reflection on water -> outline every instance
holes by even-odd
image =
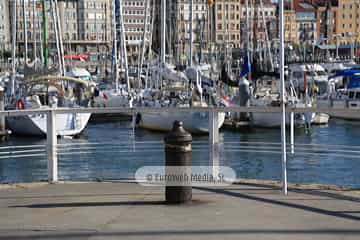
[[[120,121],[115,123],[89,124],[83,135],[80,139],[60,139],[59,156],[59,177],[63,180],[97,180],[131,178],[137,169],[146,165],[164,165],[164,157],[162,141],[165,135],[144,130],[137,130],[133,132],[129,122]],[[268,143],[278,143],[280,139],[280,130],[257,129],[246,133],[222,131],[220,135],[221,141],[226,142],[220,146],[220,159],[222,165],[233,167],[239,178],[250,178],[279,180],[281,175],[281,157],[277,150],[268,151]],[[343,153],[334,151],[330,155],[323,151],[319,154],[300,154],[305,151],[300,146],[294,155],[288,154],[288,171],[289,181],[296,182],[307,182],[353,186],[360,187],[360,158],[349,158],[341,157]],[[296,134],[296,144],[325,144],[338,146],[343,145],[360,146],[360,122],[348,122],[336,120],[330,122],[329,127],[313,127],[311,134],[305,134],[303,130],[297,129]],[[0,182],[18,182],[39,181],[47,179],[46,156],[40,157],[15,158],[11,157],[0,160]],[[207,144],[208,136],[194,136],[193,153],[193,165],[200,165],[209,164],[209,153]],[[45,145],[47,141],[31,138],[25,138],[13,137],[1,146],[38,145]],[[318,152],[318,146],[313,145],[306,148]],[[280,147],[272,144],[271,149],[278,148]],[[238,151],[240,146],[243,151]],[[0,156],[6,156],[2,152]]]

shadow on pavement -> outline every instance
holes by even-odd
[[[162,205],[166,205],[165,201],[124,201],[122,202],[76,202],[58,203],[36,204],[27,205],[9,206],[12,208],[58,208],[77,207],[98,207],[119,206],[147,206]]]
[[[227,189],[216,189],[201,187],[194,187],[194,189],[201,190],[214,193],[221,194],[233,197],[241,198],[256,201],[275,205],[292,208],[298,209],[315,213],[320,214],[351,220],[360,221],[360,217],[347,214],[340,212],[333,211],[325,209],[309,206],[302,204],[292,203],[285,200],[282,201],[278,200],[270,199],[257,196],[254,196],[237,192],[228,191]],[[288,200],[291,201],[291,199]]]
[[[359,202],[360,204],[360,198],[351,196],[346,196],[339,194],[334,193],[332,192],[328,192],[322,191],[318,189],[303,189],[299,188],[289,187],[288,190],[289,192],[293,192],[297,193],[306,194],[314,196],[314,195],[322,197],[326,197],[335,199],[340,200],[342,200],[354,202]],[[276,186],[264,184],[252,183],[239,183],[233,185],[240,185],[256,187],[276,190],[280,190],[280,188]]]
[[[107,237],[139,237],[152,236],[156,237],[167,236],[171,236],[196,237],[214,235],[226,236],[235,235],[265,235],[263,234],[272,235],[307,235],[316,236],[327,235],[331,236],[338,235],[339,237],[344,235],[355,236],[360,235],[360,229],[350,229],[346,230],[340,229],[315,229],[311,230],[291,229],[220,229],[206,229],[204,230],[172,230],[132,231],[104,232],[75,232],[69,233],[39,232],[35,234],[19,235],[21,234],[14,235],[0,236],[0,240],[7,240],[18,239],[22,240],[35,239],[86,239],[92,237],[98,237],[103,239]]]

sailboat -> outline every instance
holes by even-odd
[[[86,81],[75,78],[50,75],[42,75],[27,80],[23,83],[24,93],[14,104],[7,107],[8,110],[54,110],[64,108],[79,108],[89,102],[86,99],[80,100],[79,96],[90,94],[82,91],[91,91],[91,85]],[[12,117],[7,117],[7,124],[14,134],[21,135],[44,136],[47,132],[47,113],[40,113],[36,114]],[[86,126],[90,118],[91,114],[89,113],[65,113],[61,114],[56,114],[56,134],[59,136],[74,136],[80,134]],[[74,91],[77,96],[71,95]],[[66,81],[66,88],[64,84]]]
[[[170,68],[166,61],[166,10],[166,0],[162,0],[161,5],[161,60],[157,72],[153,76],[158,76],[158,80],[161,89],[153,92],[159,92],[159,96],[154,96],[150,99],[145,99],[141,106],[164,107],[176,107],[180,108],[199,107],[205,107],[209,106],[202,100],[202,94],[201,79],[198,78],[190,94],[187,87],[188,79],[186,75],[181,72],[177,72]],[[145,129],[161,131],[170,131],[174,121],[182,121],[185,129],[192,133],[209,133],[209,118],[208,113],[205,113],[193,111],[166,112],[159,109],[158,111],[148,112],[139,112],[137,116],[137,126]],[[219,128],[223,125],[225,118],[225,113],[219,113],[218,128]],[[190,36],[190,45],[193,39]],[[191,27],[189,31],[193,31]],[[198,72],[197,76],[201,76]]]
[[[90,81],[78,78],[65,76],[63,61],[61,59],[62,51],[59,50],[59,66],[60,75],[56,72],[51,74],[48,68],[48,54],[46,34],[46,22],[45,1],[42,1],[43,13],[43,24],[44,34],[43,47],[44,69],[40,71],[35,71],[31,74],[26,74],[23,81],[17,81],[15,64],[13,64],[13,75],[10,83],[9,104],[6,110],[54,110],[64,108],[79,108],[88,106],[91,95],[95,85]],[[11,117],[7,117],[7,126],[11,129],[14,134],[22,135],[43,136],[47,134],[47,113],[40,113],[21,116]],[[56,115],[55,121],[56,125],[56,134],[59,136],[72,136],[80,134],[86,126],[90,118],[91,113],[65,113]],[[57,0],[52,6],[51,12],[53,16],[54,20],[55,29],[60,29],[59,22],[55,20],[57,15]],[[59,31],[55,32],[58,49],[61,44]],[[15,53],[16,41],[13,39],[13,62],[15,62]],[[16,35],[16,26],[13,24],[13,34]],[[14,17],[16,20],[16,7],[14,7]],[[18,85],[16,93],[14,87]]]
[[[128,67],[127,54],[125,32],[122,5],[122,1],[120,1],[119,6],[119,15],[116,14],[116,10],[115,1],[112,1],[112,6],[113,16],[117,16],[112,19],[113,39],[113,70],[114,76],[115,88],[103,89],[95,96],[93,106],[96,107],[112,108],[115,107],[133,107],[133,98],[130,86]],[[126,81],[126,86],[120,84],[120,80],[119,82],[120,75],[119,58],[122,59],[124,74],[123,74]],[[117,20],[119,21],[120,31],[117,28]],[[118,42],[118,34],[120,38]]]
[[[328,93],[317,100],[318,107],[322,107],[329,108],[336,110],[340,110],[335,113],[330,113],[331,117],[348,120],[360,120],[360,114],[356,113],[351,113],[341,112],[341,110],[356,110],[360,110],[360,69],[344,69],[331,76],[329,82],[329,88]]]
[[[281,103],[280,101],[279,82],[278,78],[270,78],[269,76],[265,76],[256,81],[256,88],[253,95],[250,99],[250,106],[265,107],[279,107]],[[256,127],[275,128],[281,126],[281,113],[271,113],[255,112],[251,114],[251,124]],[[290,85],[287,92],[286,91],[287,104],[296,107],[304,108],[306,104],[298,98],[294,88]],[[302,114],[295,114],[295,125],[299,126],[310,125],[312,121],[316,114],[310,113],[306,113]],[[290,113],[288,113],[285,120],[287,125],[291,124],[290,123]]]

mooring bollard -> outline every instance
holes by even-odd
[[[188,202],[192,200],[192,189],[191,182],[187,181],[191,178],[192,154],[192,137],[190,133],[186,132],[183,127],[183,123],[179,121],[175,121],[173,127],[171,131],[165,138],[165,153],[166,161],[165,159],[166,171],[166,190],[165,192],[166,202],[171,204],[180,203],[184,203]],[[184,176],[183,180],[176,179],[175,185],[173,181],[170,184],[169,181],[174,180],[178,176]]]

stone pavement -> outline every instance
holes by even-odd
[[[360,239],[360,196],[346,196],[343,191],[292,188],[288,196],[283,196],[277,188],[268,184],[248,183],[244,182],[225,188],[197,188],[193,190],[194,201],[189,204],[177,206],[164,204],[164,189],[159,187],[143,187],[134,183],[71,183],[50,185],[46,184],[33,184],[10,187],[6,185],[0,187],[0,240],[26,239],[59,239],[63,240],[74,239],[190,239],[301,239]]]

